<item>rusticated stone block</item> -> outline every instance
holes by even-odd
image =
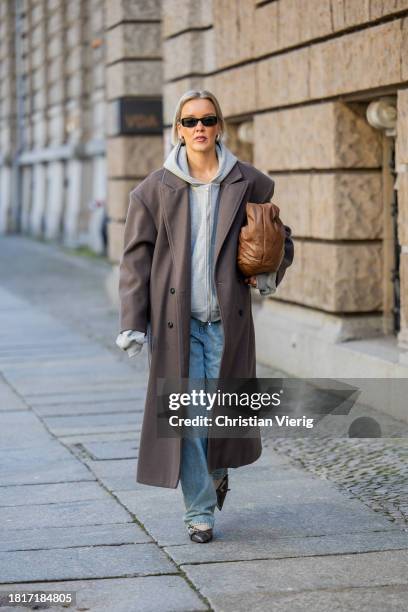
[[[381,238],[382,232],[382,180],[380,172],[350,172],[334,173],[330,173],[278,175],[275,179],[275,192],[272,200],[280,207],[281,217],[291,228],[296,237],[309,237],[330,240],[356,240]]]
[[[399,20],[372,27],[311,46],[310,51],[310,97],[318,98],[387,85],[401,81],[401,49],[402,43],[401,24]]]
[[[67,75],[79,71],[81,68],[83,63],[82,48],[80,47],[73,47],[69,52],[65,54],[65,70]]]
[[[125,96],[138,95],[148,96],[161,94],[162,84],[162,63],[160,60],[156,61],[143,61],[135,60],[120,62],[107,67],[106,71],[107,83],[107,95],[109,100]]]
[[[163,38],[166,38],[179,32],[187,30],[191,28],[206,28],[212,25],[213,21],[212,11],[213,1],[207,0],[204,2],[201,0],[166,0],[162,5],[162,24]]]
[[[283,105],[306,100],[309,98],[309,86],[308,81],[310,48],[303,48],[301,49],[270,57],[255,64],[256,73],[256,79],[258,95],[256,108],[259,109]]]
[[[44,33],[44,37],[42,41],[42,44],[46,45],[47,51],[47,57],[54,57],[60,55],[64,53],[64,49],[63,38],[60,33],[51,37],[47,40],[45,32]]]
[[[63,4],[64,4],[63,0],[48,0],[47,5],[47,6],[49,13],[51,13],[55,10],[57,10],[61,11],[62,8],[63,10]]]
[[[217,67],[220,68],[241,62],[252,58],[254,53],[254,41],[256,36],[254,28],[255,22],[255,8],[253,2],[243,2],[240,0],[225,0],[213,3],[216,56]]]
[[[70,0],[65,6],[65,22],[67,23],[81,19],[81,11],[82,9],[81,4],[82,4],[81,0]]]
[[[259,2],[255,2],[255,26],[253,30],[254,44],[254,51],[256,56],[297,45],[347,29],[403,10],[408,8],[407,0],[285,0],[278,2],[272,2],[258,6]],[[228,17],[227,11],[224,10],[225,21]],[[221,2],[216,4],[223,7],[225,3]],[[353,61],[358,61],[359,57],[353,57]],[[222,14],[222,10],[218,7],[218,12]]]
[[[107,225],[108,247],[108,257],[111,262],[119,262],[121,258],[123,252],[124,244],[124,223],[110,220]]]
[[[74,22],[66,29],[66,38],[65,45],[66,43],[66,48],[70,48],[75,47],[81,45],[82,41],[81,39],[82,35],[82,31],[81,22]]]
[[[53,13],[49,14],[47,25],[47,33],[52,34],[59,33],[63,26],[63,12],[60,7]]]
[[[134,58],[161,58],[161,35],[159,23],[123,23],[110,30],[106,33],[107,39],[107,62],[109,63],[117,61],[125,57],[129,59]]]
[[[204,78],[204,86],[215,94],[220,103],[224,116],[230,116],[253,112],[256,107],[256,64],[249,64]]]
[[[32,26],[32,27],[44,19],[44,15],[45,9],[44,5],[41,3],[34,5],[31,10],[30,18]]]
[[[101,1],[99,0],[93,3],[88,0],[89,8],[89,15],[88,19],[91,32],[96,33],[94,34],[102,33],[104,29],[105,21],[105,17],[103,9],[101,5]]]
[[[214,29],[209,29],[201,31],[186,32],[176,37],[164,41],[164,78],[166,81],[185,76],[192,73],[199,74],[205,72],[215,71]],[[202,62],[205,57],[205,63]]]
[[[330,0],[330,2],[326,2],[327,6],[331,3],[332,18],[334,31],[337,31],[366,22],[370,21],[370,5],[373,0],[360,0],[357,2],[354,0]]]
[[[405,346],[408,346],[408,252],[402,252],[400,256],[400,293],[401,297],[400,312],[400,326],[401,330],[399,336],[399,340],[403,342]]]
[[[201,77],[190,77],[185,79],[181,79],[176,81],[164,84],[163,107],[163,111],[164,123],[171,125],[173,120],[173,116],[178,102],[182,95],[189,90],[193,90],[205,88],[208,89]],[[209,90],[213,92],[213,89]]]
[[[45,33],[45,29],[44,22],[40,22],[37,26],[32,29],[30,35],[31,41],[31,45],[34,46],[40,46],[42,43],[44,39]]]
[[[113,219],[118,221],[121,220],[125,220],[129,204],[129,194],[140,182],[140,180],[134,179],[118,179],[112,180],[108,180],[108,186],[107,205],[108,215]]]
[[[282,299],[317,308],[330,312],[364,312],[382,310],[382,245],[378,242],[349,244],[311,242],[296,240],[295,245],[295,251],[294,262],[287,272],[273,299]]]
[[[49,61],[47,68],[46,76],[49,84],[50,83],[60,80],[64,79],[64,59],[62,55],[60,55]]]
[[[398,241],[401,245],[408,246],[408,171],[399,173],[398,178]]]
[[[32,70],[43,67],[45,63],[46,59],[46,51],[45,47],[37,47],[30,55],[29,62],[31,70]]]
[[[332,32],[330,0],[286,0],[283,2],[279,2],[278,15],[278,39],[280,48],[285,48],[316,37],[328,35]]]
[[[135,137],[119,137],[109,139],[107,148],[108,176],[111,178],[117,177],[144,176],[161,167],[163,163],[163,144],[160,136],[139,136]]]
[[[255,56],[260,56],[275,51],[279,48],[278,35],[278,3],[273,2],[262,6],[256,7],[255,14],[255,30],[256,34],[254,37],[254,50]]]
[[[329,103],[292,108],[254,116],[254,164],[265,171],[297,169],[328,168],[379,168],[382,162],[381,134],[369,125],[365,117],[365,105],[353,104],[346,105],[340,102],[329,102]]]
[[[371,19],[377,19],[394,13],[399,11],[408,9],[408,4],[407,0],[370,0],[370,15]],[[350,3],[354,0],[349,0]]]
[[[64,141],[65,130],[64,119],[63,106],[52,106],[48,111],[48,133],[49,143],[56,144],[62,144]]]
[[[397,100],[397,126],[396,149],[396,164],[404,164],[408,163],[408,89],[403,89],[398,91]]]
[[[66,96],[69,99],[76,98],[80,97],[86,83],[81,77],[81,73],[74,73],[67,78],[65,82],[65,86]],[[64,89],[61,86],[61,96]]]
[[[110,27],[121,22],[136,20],[160,20],[161,16],[161,0],[106,0],[105,7],[105,13],[106,27]]]
[[[401,80],[407,81],[408,77],[408,18],[402,19],[402,39],[401,62]]]
[[[49,86],[47,90],[47,101],[50,106],[54,104],[62,104],[64,100],[65,96],[65,86],[63,81],[57,81]],[[67,87],[67,95],[69,98],[70,92],[70,88]]]

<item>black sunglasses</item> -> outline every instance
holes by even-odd
[[[190,117],[179,119],[183,127],[191,128],[196,126],[200,120],[204,126],[209,127],[213,126],[217,124],[218,120],[217,116],[212,115],[199,118]]]

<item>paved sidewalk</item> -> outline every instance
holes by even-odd
[[[72,609],[110,612],[171,611],[265,611],[399,611],[408,609],[408,534],[402,527],[356,499],[342,493],[336,485],[301,468],[267,444],[257,463],[231,471],[231,489],[222,512],[216,515],[215,541],[207,545],[192,544],[184,531],[181,490],[151,487],[135,483],[135,471],[147,373],[146,354],[131,360],[113,345],[117,330],[117,315],[106,301],[104,283],[110,266],[63,253],[59,249],[21,237],[0,238],[0,469],[0,592],[47,589],[77,592],[77,604]],[[264,369],[262,375],[275,374]]]

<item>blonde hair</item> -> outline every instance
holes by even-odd
[[[220,105],[215,95],[207,90],[189,90],[182,95],[177,104],[172,124],[171,139],[172,144],[175,145],[178,143],[178,136],[177,125],[180,120],[183,106],[185,103],[193,99],[209,99],[214,105],[220,129],[219,135],[219,139],[222,140],[225,128],[225,122]]]

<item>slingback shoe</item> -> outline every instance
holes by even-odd
[[[191,540],[198,543],[206,543],[212,540],[213,536],[213,529],[209,528],[206,530],[198,529],[193,525],[189,525],[188,530]]]
[[[217,498],[217,506],[220,511],[221,511],[228,491],[230,490],[228,487],[229,482],[228,479],[228,474],[226,474],[219,485],[216,490]]]

